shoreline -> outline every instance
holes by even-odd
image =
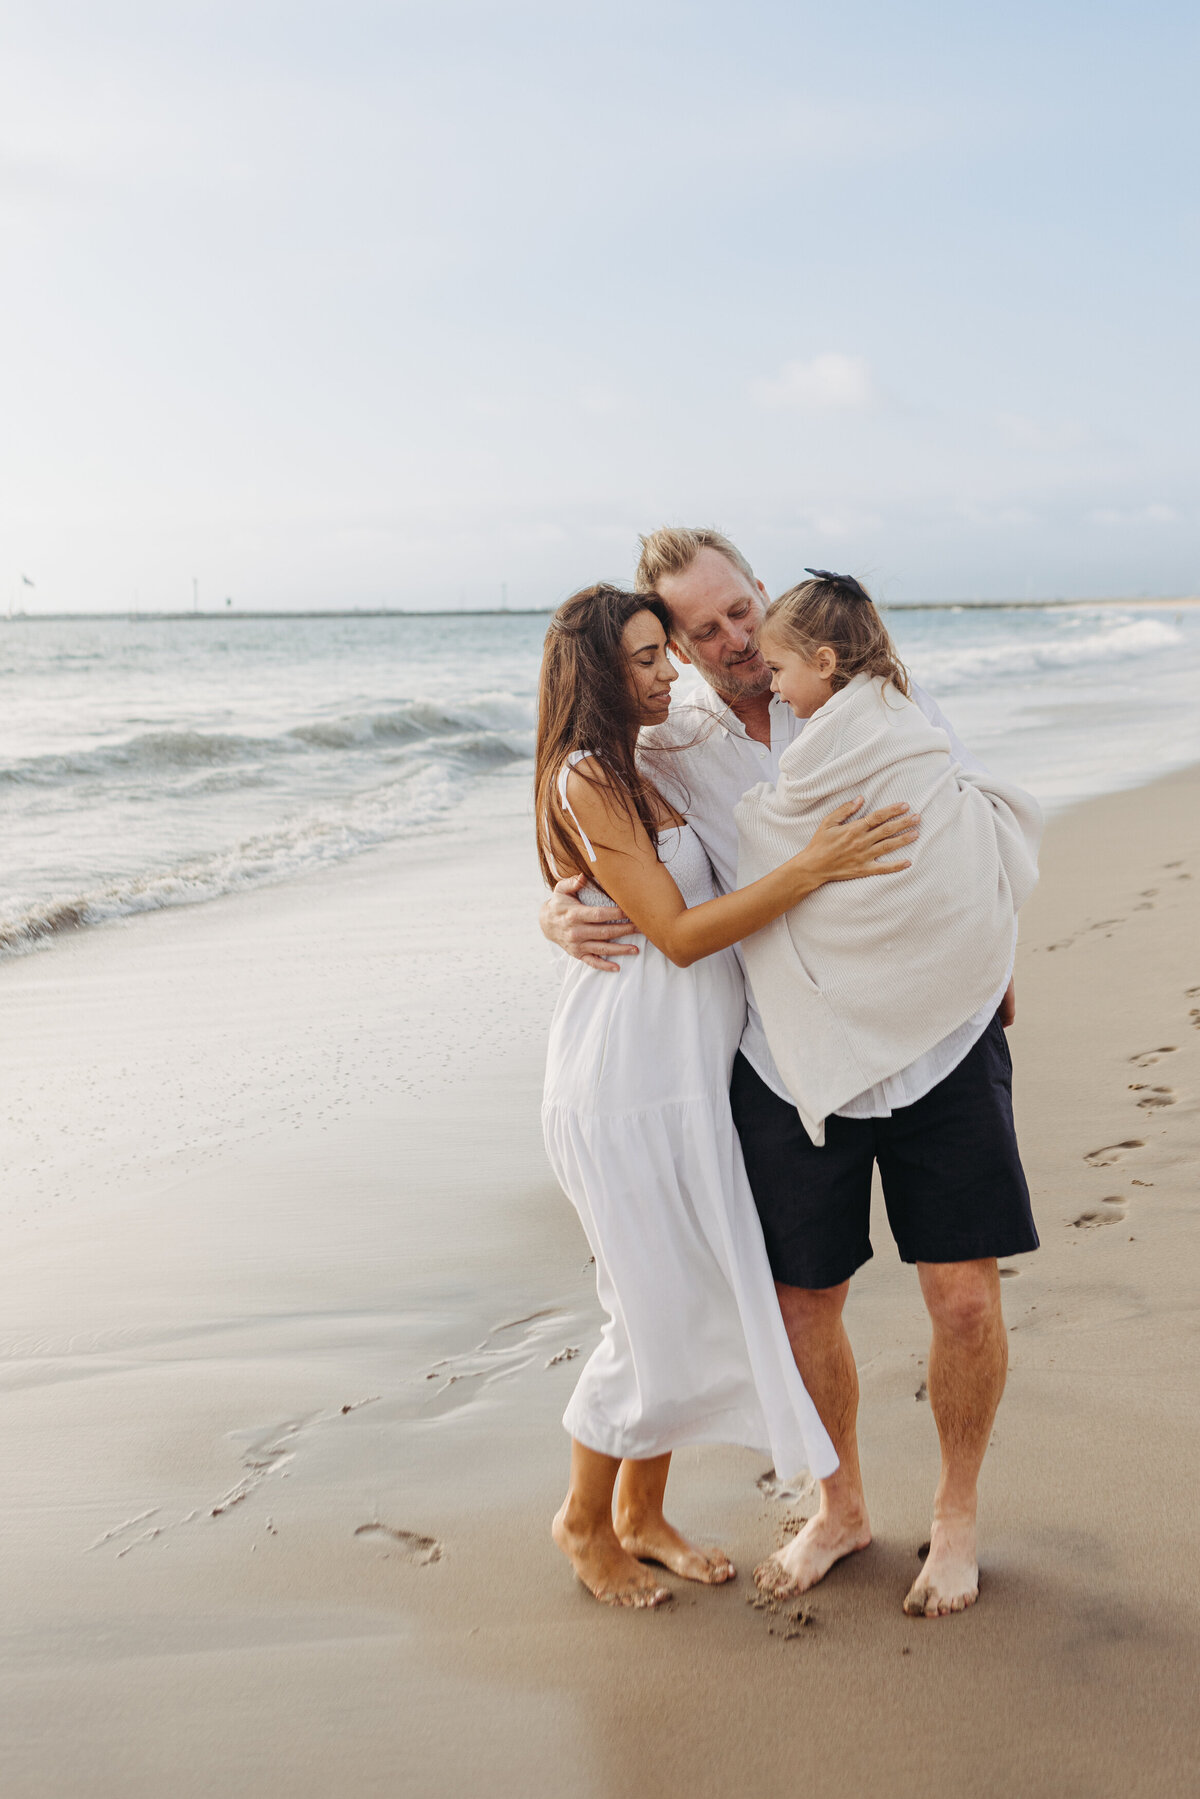
[[[566,1777],[585,1799],[737,1791],[921,1798],[941,1779],[967,1796],[1176,1795],[1200,1752],[1193,1691],[1200,1627],[1186,1596],[1200,1569],[1192,1496],[1200,1445],[1196,1163],[1200,1125],[1200,766],[1078,804],[1049,823],[1040,889],[1023,915],[1014,1046],[1018,1123],[1044,1247],[1004,1281],[1012,1368],[983,1482],[981,1603],[963,1617],[930,1624],[899,1612],[927,1525],[937,1446],[921,1388],[927,1333],[914,1279],[876,1218],[874,1259],[855,1282],[847,1317],[862,1382],[862,1440],[876,1542],[812,1594],[813,1624],[791,1640],[751,1603],[751,1570],[804,1501],[773,1496],[762,1459],[742,1450],[685,1450],[675,1460],[670,1509],[682,1529],[731,1549],[740,1577],[726,1590],[685,1585],[662,1615],[605,1612],[575,1585],[547,1535],[567,1467],[560,1413],[599,1325],[584,1241],[543,1160],[538,1111],[544,1032],[558,977],[531,918],[540,891],[526,819],[470,803],[447,835],[390,845],[302,879],[76,933],[4,966],[8,1161],[0,1380],[10,1466],[2,1524],[11,1593],[0,1685],[22,1725],[0,1749],[5,1795],[312,1794],[557,1796]]]
[[[528,776],[524,770],[491,776],[490,781],[472,790],[459,808],[410,835],[362,845],[335,861],[259,879],[244,887],[232,887],[195,898],[165,900],[154,906],[139,906],[89,920],[85,913],[94,904],[111,903],[111,894],[90,897],[84,893],[69,900],[46,901],[46,918],[18,932],[14,926],[0,927],[0,981],[7,966],[26,958],[50,953],[58,946],[111,928],[130,929],[137,920],[155,918],[165,913],[186,913],[275,892],[285,892],[336,874],[377,856],[387,858],[424,850],[428,846],[460,846],[462,837],[500,816],[509,826],[533,835],[527,807]],[[1169,771],[1135,778],[1127,785],[1081,796],[1059,803],[1041,802],[1047,822],[1070,816],[1075,810],[1118,795],[1137,792],[1200,767],[1200,760]]]

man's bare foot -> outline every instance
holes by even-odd
[[[669,1601],[672,1593],[657,1581],[652,1573],[622,1547],[612,1528],[584,1533],[571,1527],[567,1520],[568,1502],[564,1504],[552,1522],[553,1540],[570,1562],[579,1580],[602,1603],[623,1607],[641,1608],[656,1607]]]
[[[837,1513],[819,1511],[785,1547],[771,1556],[755,1570],[755,1581],[761,1591],[783,1598],[806,1591],[818,1583],[838,1560],[867,1546],[871,1540],[870,1524],[865,1509],[858,1507],[850,1511]]]
[[[718,1549],[701,1550],[689,1542],[660,1515],[634,1523],[618,1519],[617,1534],[622,1547],[632,1556],[642,1561],[657,1562],[681,1577],[707,1584],[722,1584],[734,1578],[736,1571],[729,1559]]]
[[[938,1617],[961,1611],[974,1604],[978,1596],[978,1568],[976,1558],[976,1528],[974,1518],[964,1516],[933,1521],[929,1552],[920,1573],[904,1601],[903,1611],[910,1616]]]

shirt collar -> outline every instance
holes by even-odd
[[[699,678],[697,685],[688,689],[678,702],[678,708],[691,707],[706,712],[730,735],[752,741],[742,722],[732,710],[729,705],[708,683]],[[770,701],[772,720],[772,736],[776,736],[775,721],[781,707],[790,713],[790,709],[779,694],[771,694]]]

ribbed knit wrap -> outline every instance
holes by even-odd
[[[948,737],[893,687],[878,678],[858,675],[821,707],[781,759],[779,786],[758,785],[735,808],[739,834],[738,886],[746,886],[805,848],[823,817],[840,804],[863,795],[867,812],[904,800],[921,817],[919,841],[888,860],[912,856],[912,867],[903,872],[827,884],[740,946],[775,1061],[813,1144],[824,1144],[824,1119],[852,1099],[908,1066],[972,1017],[1003,984],[1011,958],[1015,914],[1036,886],[1041,815],[1035,801],[1019,787],[990,775],[967,773],[951,756]]]

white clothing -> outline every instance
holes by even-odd
[[[734,809],[746,791],[761,781],[778,781],[780,757],[798,738],[808,721],[797,717],[781,696],[772,695],[769,709],[771,740],[769,748],[749,736],[740,720],[707,683],[699,681],[672,705],[668,720],[641,733],[638,747],[649,773],[694,828],[709,855],[721,893],[736,888],[738,843]],[[991,1022],[1013,972],[1011,965],[997,991],[977,1013],[912,1064],[837,1108],[840,1116],[883,1117],[923,1097],[961,1062]],[[740,1050],[760,1078],[779,1098],[794,1103],[773,1058],[752,989],[747,980],[747,1021]],[[911,697],[929,721],[946,732],[954,757],[967,773],[987,773],[982,764],[964,747],[935,701],[914,682]]]
[[[807,1467],[822,1478],[836,1469],[837,1456],[795,1367],[729,1107],[729,1079],[745,1019],[744,983],[729,950],[679,969],[642,937],[619,979],[569,960],[551,1026],[543,1106],[545,1144],[556,1176],[576,1207],[596,1260],[597,1292],[608,1319],[564,1415],[564,1425],[582,1444],[613,1457],[645,1458],[699,1442],[735,1443],[770,1452],[777,1470],[790,1476]],[[712,872],[700,840],[687,825],[660,832],[660,853],[688,906],[714,898]],[[582,893],[585,904],[611,904],[597,887]],[[566,802],[564,768],[559,795]]]
[[[760,784],[741,799],[735,813],[739,836],[739,886],[749,886],[805,847],[828,811],[861,793],[869,811],[905,800],[921,818],[920,852],[901,874],[824,887],[744,941],[743,957],[758,998],[772,1052],[813,1143],[824,1143],[824,1119],[847,1100],[904,1067],[959,1028],[1008,974],[1016,912],[1036,886],[1041,814],[1032,798],[1014,785],[991,776],[964,774],[951,755],[947,735],[884,679],[860,673],[812,716],[804,733],[781,757],[779,785]]]

